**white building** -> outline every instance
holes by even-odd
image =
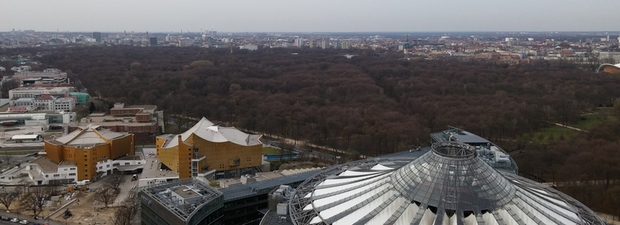
[[[73,91],[74,87],[20,87],[10,90],[9,91],[9,99],[28,98],[34,98],[38,95],[49,94],[67,94],[72,91]]]
[[[252,51],[257,50],[258,48],[258,46],[253,44],[247,44],[245,45],[239,46],[239,49],[246,49]]]
[[[67,161],[64,161],[59,164],[57,164],[46,157],[40,157],[30,163],[29,163],[26,169],[30,178],[34,183],[38,185],[53,184],[64,184],[73,183],[77,181],[77,167],[75,163]]]
[[[68,97],[57,97],[50,95],[41,95],[36,97],[34,101],[34,105],[36,110],[47,111],[60,111],[69,112],[75,108],[76,102],[74,98]]]

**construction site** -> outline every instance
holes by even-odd
[[[134,191],[137,187],[137,181],[133,179],[134,175],[121,175],[118,188],[112,188],[106,187],[106,177],[95,183],[81,183],[54,187],[55,193],[50,197],[49,201],[45,201],[37,217],[35,218],[31,207],[24,205],[24,201],[17,199],[11,205],[8,211],[4,205],[0,206],[3,210],[17,215],[20,220],[34,221],[35,219],[39,221],[54,222],[58,224],[85,225],[83,224],[115,224],[115,214],[117,210],[126,204],[125,200],[134,197]],[[109,192],[103,197],[102,191]],[[107,200],[107,204],[103,203]]]

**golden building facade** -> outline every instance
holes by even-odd
[[[78,181],[85,180],[94,180],[97,170],[96,166],[97,162],[104,161],[112,159],[116,159],[126,155],[134,155],[135,151],[134,146],[134,134],[113,132],[96,126],[88,126],[82,127],[62,137],[52,140],[46,140],[44,148],[47,156],[50,160],[56,163],[60,163],[64,161],[69,161],[77,164],[77,170]]]
[[[232,127],[224,127],[216,126],[205,118],[202,118],[196,125],[185,132],[181,134],[175,135],[168,134],[159,136],[156,141],[157,151],[157,157],[160,158],[162,163],[170,169],[178,172],[180,179],[196,176],[197,174],[212,170],[219,171],[229,171],[262,166],[262,148],[261,135],[255,135],[247,134]]]

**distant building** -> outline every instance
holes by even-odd
[[[67,73],[61,71],[57,69],[46,69],[43,71],[31,71],[27,70],[19,71],[15,73],[12,78],[17,80],[21,82],[32,83],[38,81],[44,83],[67,83]]]
[[[239,46],[239,49],[244,49],[248,50],[253,51],[258,49],[258,46],[253,44],[247,44],[245,45]]]
[[[71,97],[57,97],[50,94],[42,94],[44,95],[39,95],[34,98],[34,106],[35,110],[44,111],[61,111],[68,112],[72,111],[75,107],[76,103],[75,99]]]
[[[86,104],[89,100],[90,99],[90,95],[88,93],[80,92],[69,92],[69,95],[75,97],[77,101],[77,104],[80,105]]]
[[[597,70],[597,72],[603,72],[611,74],[620,74],[620,64],[609,64],[605,63],[607,64],[602,64]]]
[[[74,87],[19,87],[21,88],[17,88],[10,90],[9,91],[9,99],[28,98],[34,98],[39,95],[48,94],[67,94],[72,91],[73,91]]]
[[[158,44],[158,42],[157,37],[151,37],[149,38],[150,44],[150,46],[157,46]]]
[[[136,141],[140,143],[153,141],[154,136],[164,131],[163,111],[158,111],[156,105],[138,105],[126,106],[122,103],[116,103],[112,109],[110,109],[110,115],[106,115],[103,113],[94,113],[83,119],[77,124],[72,125],[71,129],[75,129],[80,126],[85,126],[89,124],[94,124],[115,132],[128,132],[134,134]]]
[[[97,171],[106,174],[110,174],[112,169],[110,165],[106,168],[102,168],[98,170],[97,164],[120,158],[129,155],[134,155],[134,134],[115,132],[96,126],[88,126],[78,129],[64,136],[51,140],[46,140],[44,148],[46,155],[41,157],[47,158],[60,167],[61,165],[70,164],[76,166],[77,181],[88,180],[94,180],[98,179]],[[35,180],[36,183],[43,184],[44,180]]]
[[[198,176],[199,173],[204,173],[212,170],[216,170],[216,176],[223,177],[238,177],[243,174],[253,172],[255,168],[262,165],[262,148],[261,135],[257,135],[247,134],[232,127],[220,127],[203,117],[196,125],[185,132],[177,135],[173,134],[169,134],[158,136],[156,140],[157,153],[157,157],[161,159],[162,163],[173,171],[178,171],[180,179]]]
[[[97,43],[101,43],[102,41],[102,39],[101,32],[93,32],[93,40],[94,38]]]

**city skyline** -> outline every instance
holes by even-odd
[[[222,1],[180,2],[172,4],[168,1],[158,0],[146,1],[142,0],[130,1],[115,0],[91,2],[71,0],[45,1],[26,0],[0,2],[0,20],[11,22],[0,23],[0,31],[23,30],[77,32],[90,32],[94,31],[107,32],[195,32],[210,30],[225,32],[462,32],[469,31],[492,32],[530,31],[620,31],[620,23],[609,23],[620,19],[620,14],[615,13],[614,4],[614,0],[602,0],[595,3],[573,0],[567,1],[551,0],[542,2],[531,0],[520,1],[519,3],[481,0],[460,1],[448,0],[443,1],[419,2],[396,0],[388,2],[365,0],[352,1],[348,0],[334,2],[323,0],[309,2],[278,0],[259,2],[247,0],[232,1]]]

